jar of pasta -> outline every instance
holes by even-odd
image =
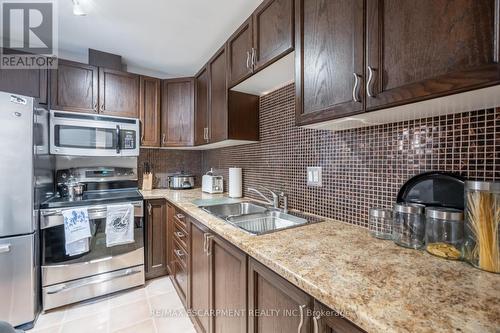
[[[476,267],[489,272],[500,273],[500,182],[467,181],[465,184],[465,242],[462,250],[464,259]]]

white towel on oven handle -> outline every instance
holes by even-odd
[[[64,222],[65,242],[65,249],[66,255],[73,256],[89,251],[89,238],[91,237],[90,224],[88,214],[88,210],[85,208],[77,208],[75,209],[64,210],[62,213]]]
[[[107,206],[106,225],[106,246],[110,247],[134,242],[134,206],[131,204],[125,204],[123,205],[111,205]]]

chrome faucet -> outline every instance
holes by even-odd
[[[272,200],[271,200],[265,195],[260,191],[254,188],[248,188],[247,190],[250,192],[254,192],[256,193],[264,199],[268,205],[272,205],[274,209],[279,209],[279,206],[280,196],[271,190],[263,186],[259,186],[263,189],[269,192],[272,196]]]

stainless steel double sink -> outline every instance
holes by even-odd
[[[235,226],[249,233],[257,235],[273,232],[303,225],[310,223],[319,222],[320,220],[314,217],[305,215],[299,217],[297,213],[285,213],[278,209],[268,208],[259,204],[251,202],[243,202],[239,203],[220,204],[209,206],[201,206],[200,208],[213,215],[218,217]]]

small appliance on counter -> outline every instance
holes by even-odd
[[[218,176],[214,175],[214,173],[213,169],[210,169],[202,178],[202,191],[210,194],[223,193],[223,176]]]
[[[168,188],[171,189],[177,190],[188,189],[193,189],[195,184],[195,176],[191,174],[186,174],[182,171],[178,173],[170,174],[168,177]]]

